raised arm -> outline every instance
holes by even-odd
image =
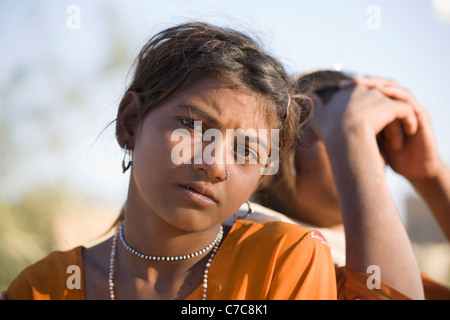
[[[394,134],[399,137],[398,142],[393,144],[389,142],[389,136],[385,138],[386,142],[383,146],[385,156],[388,163],[394,171],[408,179],[417,192],[427,204],[446,237],[450,242],[450,168],[444,163],[439,154],[431,123],[431,119],[426,111],[417,101],[410,92],[400,87],[394,82],[387,80],[372,78],[361,78],[354,81],[370,88],[376,88],[386,95],[394,99],[405,102],[412,106],[416,115],[418,124],[417,131],[411,135],[403,135],[392,132],[401,129],[398,123],[387,130],[386,135]]]
[[[412,108],[406,103],[394,101],[384,96],[380,91],[359,86],[339,91],[326,106],[315,111],[312,121],[313,128],[318,137],[324,141],[331,165],[334,179],[338,192],[342,213],[346,237],[347,269],[365,273],[370,265],[377,265],[381,271],[381,280],[413,299],[423,299],[423,289],[418,268],[409,240],[390,193],[385,176],[385,164],[377,146],[376,135],[389,124],[400,119],[407,135],[413,135],[417,130],[417,120]]]

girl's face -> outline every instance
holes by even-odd
[[[261,101],[254,95],[250,95],[231,89],[218,80],[211,78],[201,78],[185,86],[167,101],[146,114],[135,135],[129,198],[136,200],[147,219],[164,223],[186,231],[199,231],[217,225],[231,216],[250,196],[255,189],[261,177],[261,165],[259,161],[255,164],[248,161],[238,165],[237,160],[255,156],[259,153],[257,143],[247,141],[244,151],[237,149],[235,139],[227,138],[226,129],[256,129],[266,129],[270,134],[270,128],[261,109]],[[202,137],[207,129],[217,129],[222,133],[223,139],[208,141],[194,140]],[[216,157],[214,161],[206,163],[204,157],[199,164],[198,158],[203,151],[203,156],[211,155]],[[265,136],[258,136],[259,140],[270,146],[269,134]],[[194,125],[194,121],[201,121],[201,127]],[[226,168],[230,179],[226,180],[227,176]],[[183,162],[178,161],[181,155]],[[182,133],[174,136],[174,132]],[[233,155],[227,157],[226,152]]]

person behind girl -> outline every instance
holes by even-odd
[[[450,203],[450,170],[439,157],[429,117],[409,92],[401,88],[393,81],[375,78],[353,78],[341,72],[323,70],[304,75],[296,79],[299,88],[305,88],[315,103],[315,113],[310,127],[306,129],[302,145],[297,147],[296,152],[282,162],[279,172],[265,188],[254,195],[255,200],[291,218],[291,222],[321,229],[330,241],[337,270],[339,299],[373,299],[384,298],[405,299],[409,297],[419,299],[423,297],[422,281],[425,288],[425,298],[432,299],[450,297],[450,290],[423,275],[421,280],[409,241],[387,188],[384,172],[385,163],[410,181],[427,202],[445,233],[449,235]],[[382,283],[378,288],[368,288],[366,282],[371,274],[365,274],[365,270],[372,265],[380,266]],[[281,218],[277,214],[254,206],[268,216]]]
[[[248,160],[261,156],[253,139],[246,139],[244,148],[236,147],[232,138],[214,142],[217,152],[224,157],[229,152],[236,161],[230,163],[223,161],[194,161],[194,138],[214,128],[225,134],[226,129],[279,130],[279,157],[283,158],[295,142],[298,124],[304,122],[310,103],[310,99],[294,93],[283,67],[248,37],[238,32],[200,23],[188,23],[164,30],[149,40],[138,56],[134,78],[119,106],[116,122],[117,141],[124,151],[123,171],[130,170],[129,189],[120,224],[114,236],[93,247],[78,247],[66,252],[55,252],[24,270],[10,285],[4,297],[8,299],[336,299],[336,283],[334,267],[329,248],[324,238],[314,231],[282,222],[261,223],[249,221],[236,217],[231,228],[223,227],[221,223],[231,217],[248,199],[265,177],[262,173],[267,164]],[[68,266],[80,267],[82,278],[80,287],[68,286]],[[181,143],[189,143],[180,156],[185,160],[190,149],[192,157],[181,163],[175,163],[172,158],[174,148]],[[271,135],[259,137],[269,147]],[[174,131],[185,134],[173,140]],[[202,147],[206,150],[210,143],[203,140]]]

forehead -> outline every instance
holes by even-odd
[[[204,77],[186,84],[171,98],[173,107],[191,106],[193,108],[189,108],[192,112],[205,111],[204,113],[209,115],[217,121],[218,127],[233,129],[237,128],[270,129],[269,121],[266,116],[265,100],[257,94],[248,92],[248,90],[242,90],[232,87],[217,79],[210,77]]]

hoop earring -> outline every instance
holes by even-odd
[[[124,148],[125,152],[124,155],[122,162],[122,166],[123,172],[124,173],[131,167],[132,163],[132,154],[131,150],[127,150],[127,145],[126,143]],[[128,152],[129,158],[129,160],[127,165],[125,167],[125,159]]]
[[[239,217],[235,212],[234,217],[234,221],[238,220],[239,219],[243,219],[241,220],[245,219],[254,212],[251,207],[249,201],[246,201],[247,207],[248,205],[248,210],[246,214],[242,216]]]

